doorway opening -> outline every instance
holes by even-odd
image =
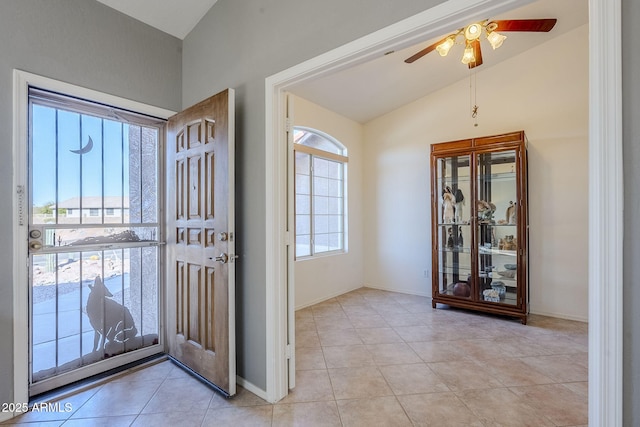
[[[622,239],[620,234],[608,232],[611,221],[621,227],[622,187],[619,171],[621,167],[621,98],[619,86],[620,49],[605,49],[605,46],[618,46],[620,38],[619,3],[607,4],[601,0],[591,0],[589,9],[590,71],[589,92],[590,104],[589,117],[590,187],[589,210],[589,274],[590,332],[589,349],[590,419],[615,421],[621,416],[622,362],[621,320],[617,313],[621,312],[622,276],[620,260],[613,255],[621,253]],[[266,81],[266,116],[267,268],[267,337],[268,358],[276,361],[275,366],[267,368],[268,394],[272,400],[278,400],[287,394],[286,368],[287,352],[292,343],[287,341],[287,326],[291,327],[293,319],[291,292],[287,285],[293,283],[290,252],[287,248],[292,244],[287,226],[287,146],[281,142],[286,140],[287,114],[286,91],[296,84],[367,61],[375,56],[439,35],[443,26],[458,26],[479,16],[491,15],[529,3],[525,1],[491,1],[478,4],[453,5],[448,2],[270,77]],[[614,277],[615,295],[601,284],[610,276]]]

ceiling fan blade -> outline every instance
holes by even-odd
[[[482,65],[483,61],[482,56],[481,47],[479,39],[477,39],[472,42],[471,43],[473,47],[474,51],[475,61],[468,64],[469,69],[471,69],[479,66]]]
[[[423,49],[405,60],[406,63],[411,63],[424,56],[432,51],[436,49],[436,47],[445,41],[449,36],[448,36],[440,40],[433,44]]]
[[[555,25],[558,19],[525,19],[523,20],[501,20],[491,21],[491,23],[495,23],[497,26],[494,31],[503,32],[515,31],[528,32],[549,32]]]

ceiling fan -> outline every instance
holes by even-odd
[[[486,20],[474,23],[462,28],[431,45],[423,49],[405,60],[406,63],[411,63],[436,49],[441,56],[446,56],[451,48],[456,44],[456,40],[458,36],[462,36],[465,47],[461,62],[466,65],[471,69],[479,66],[483,63],[480,42],[480,38],[484,32],[488,41],[495,50],[501,46],[506,37],[498,32],[548,32],[556,25],[557,19],[524,19],[522,20]]]

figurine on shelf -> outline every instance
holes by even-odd
[[[455,214],[455,222],[458,223],[462,223],[463,207],[465,203],[465,199],[462,190],[456,188],[455,193],[455,202],[454,206]]]
[[[462,228],[459,228],[459,234],[457,244],[458,247],[462,248],[464,246],[463,241]]]
[[[454,243],[452,227],[448,227],[447,231],[448,233],[447,244],[447,248],[453,249],[454,247]]]
[[[443,223],[453,223],[454,217],[454,211],[455,197],[450,188],[447,186],[444,191],[442,198],[443,206]]]
[[[517,204],[512,201],[510,201],[508,207],[506,211],[506,223],[509,224],[516,224],[517,222],[517,210],[516,205]]]
[[[478,218],[481,220],[491,220],[495,211],[496,207],[493,203],[482,200],[477,200],[477,206]]]

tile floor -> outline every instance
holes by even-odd
[[[430,299],[364,288],[296,312],[297,386],[284,400],[272,406],[241,387],[234,399],[225,399],[188,375],[167,360],[115,378],[108,382],[63,399],[60,404],[71,403],[73,411],[66,413],[31,412],[10,421],[17,425],[40,426],[235,426],[512,426],[587,426],[587,324],[532,315],[525,327],[516,320],[451,309],[432,309]]]

